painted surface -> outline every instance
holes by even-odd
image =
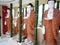
[[[7,31],[10,32],[10,18],[5,18],[6,23],[7,27]]]
[[[5,38],[0,40],[0,45],[18,45],[18,43],[16,41],[11,38]]]
[[[27,20],[27,38],[32,41],[34,40],[34,11],[31,11],[30,14],[30,16]]]
[[[7,14],[7,6],[2,6],[2,21],[3,25],[2,23],[3,27],[3,33],[4,35],[7,31],[7,25],[3,24],[5,23],[5,17]]]
[[[22,13],[22,36],[26,36],[27,34],[26,27],[24,30],[23,27],[24,23],[28,23],[26,21],[28,20],[24,20],[24,13]],[[20,17],[19,17],[16,19],[17,25],[15,28],[13,25],[14,35],[15,35],[19,32],[20,26],[19,28],[20,23],[19,25],[20,19]]]
[[[27,27],[27,20],[24,20],[24,13],[22,13],[22,34],[23,36],[27,36],[27,29],[26,28],[24,29],[23,27],[25,23]]]
[[[54,13],[53,11],[54,15],[53,13],[53,19],[51,20],[44,20],[43,18],[43,24],[45,27],[45,37],[46,45],[57,45],[58,33],[58,28],[60,24],[59,18],[60,20],[59,16],[60,18],[59,11],[60,10],[54,9]],[[46,18],[48,13],[48,9],[46,12],[45,10],[44,18]]]

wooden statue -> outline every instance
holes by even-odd
[[[49,9],[45,11],[43,19],[43,24],[45,28],[45,39],[46,45],[57,45],[58,39],[58,28],[60,24],[59,23],[59,19],[60,15],[59,14],[59,10],[54,8],[54,1],[50,1],[50,0],[48,2],[49,6],[53,6],[52,7],[52,8],[50,7],[52,9],[53,8],[53,14],[51,9],[51,11],[50,14],[47,13],[49,13]],[[46,16],[48,15],[50,15],[50,16]],[[51,4],[53,5],[50,5]],[[48,8],[49,8],[49,7],[48,7]]]
[[[14,34],[15,36],[19,31],[20,26],[19,28],[20,22],[20,17],[17,15],[19,17],[15,18],[16,26],[13,26],[13,27],[14,32],[13,30]],[[24,24],[25,22],[26,24],[26,20],[23,19],[24,17],[24,13],[22,12],[22,34],[20,35],[25,36],[27,35],[26,28],[25,29],[23,28]],[[15,24],[14,23],[14,25],[15,25]]]
[[[13,34],[16,35],[18,34],[19,30],[19,15],[16,15],[13,19]]]
[[[27,16],[25,18],[27,21],[27,39],[30,41],[34,41],[34,12],[32,7],[34,6],[30,3],[29,3],[27,7]]]
[[[22,36],[27,36],[27,27],[26,29],[27,23],[25,19],[24,21],[24,12],[22,12]]]
[[[5,25],[7,25],[7,27],[8,31],[6,32],[10,32],[10,12],[11,11],[7,10],[7,16],[5,18]]]

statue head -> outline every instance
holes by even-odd
[[[28,12],[34,9],[32,8],[34,7],[32,3],[28,3],[30,4],[27,4],[27,12]]]
[[[48,0],[48,8],[54,8],[55,6],[55,4],[56,0]]]

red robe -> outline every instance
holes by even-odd
[[[7,6],[2,6],[2,26],[3,34],[6,34],[7,30],[7,25],[3,24],[5,23],[5,18],[7,14]]]
[[[58,9],[54,9],[53,14],[53,19],[51,20],[45,20],[44,18],[46,18],[48,13],[48,9],[47,11],[45,11],[44,15],[43,20],[43,24],[45,27],[45,37],[46,45],[57,45],[58,32],[59,21],[60,17],[59,19],[60,14],[59,16],[59,10]]]
[[[31,11],[30,14],[30,16],[27,20],[27,38],[32,41],[34,41],[34,11]]]

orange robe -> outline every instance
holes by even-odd
[[[13,26],[13,31],[14,33],[12,34],[16,35],[18,33],[19,29],[18,28],[18,23],[15,28],[15,26]]]
[[[27,36],[28,40],[33,41],[34,41],[34,11],[32,11],[30,12],[30,16],[27,20]]]
[[[19,31],[19,16],[16,20],[15,18],[16,23],[17,23],[15,27],[15,25],[11,25],[13,26],[13,35],[17,35],[17,34]]]
[[[20,24],[20,17],[18,17],[16,21],[17,22],[17,26],[12,29],[14,29],[14,33],[15,35],[19,32],[20,28],[19,26]],[[22,13],[22,34],[20,35],[25,36],[27,35],[26,28],[24,31],[23,26],[25,22],[26,24],[26,20],[24,20],[24,13]]]
[[[59,20],[60,19],[59,16],[59,10],[58,9],[54,9],[53,14],[53,19],[51,20],[45,20],[44,18],[46,18],[48,13],[48,9],[47,11],[45,11],[44,15],[43,20],[43,24],[45,27],[45,37],[46,45],[57,45],[58,32]]]
[[[10,18],[5,18],[7,27],[8,31],[9,33],[10,31]]]
[[[23,29],[24,24],[28,23],[26,21],[25,19],[24,21],[24,13],[22,13],[22,34],[23,36],[27,36],[27,33],[26,29],[27,28]],[[27,25],[26,24],[26,26],[27,26]]]

